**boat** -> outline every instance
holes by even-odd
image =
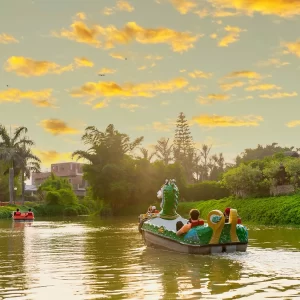
[[[241,222],[236,209],[230,208],[229,219],[226,223],[224,214],[219,210],[213,210],[208,213],[207,222],[199,222],[200,225],[191,228],[187,233],[180,235],[176,235],[176,225],[180,220],[183,224],[187,224],[188,220],[182,217],[176,212],[179,198],[179,191],[175,180],[167,180],[161,189],[162,209],[159,213],[152,214],[152,213],[141,214],[139,217],[139,230],[147,246],[184,253],[195,254],[212,254],[226,252],[226,253],[239,252],[246,252],[248,243],[248,230]]]
[[[28,212],[23,212],[15,211],[12,213],[12,217],[14,221],[33,221],[34,219],[34,213],[30,211]]]

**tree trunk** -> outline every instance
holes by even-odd
[[[22,172],[21,176],[22,190],[22,205],[24,205],[25,200],[24,195],[25,197],[25,190],[24,175],[24,170],[20,171]]]
[[[9,203],[12,204],[14,203],[14,170],[13,168],[9,168],[9,192],[10,198]]]

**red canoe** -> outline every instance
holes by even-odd
[[[23,213],[17,212],[13,212],[12,216],[13,220],[25,220],[23,221],[30,220],[34,220],[34,213],[32,212],[21,212]]]

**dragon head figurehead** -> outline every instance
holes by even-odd
[[[166,180],[166,181],[162,188],[162,210],[160,214],[160,217],[164,219],[175,219],[179,216],[176,211],[177,209],[179,197],[179,190],[174,179],[170,180]]]

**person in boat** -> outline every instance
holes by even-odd
[[[14,213],[15,216],[21,215],[21,213],[18,208]]]
[[[28,209],[28,211],[26,215],[27,216],[33,216],[32,210],[30,209]]]
[[[200,215],[200,213],[198,209],[192,209],[190,212],[190,218],[188,223],[184,225],[178,230],[177,229],[176,235],[181,235],[186,233],[192,228],[197,226],[204,225],[204,221],[201,219],[199,219]],[[183,223],[180,221],[178,221],[176,225],[176,229],[180,227],[180,224],[178,224],[179,222]]]

